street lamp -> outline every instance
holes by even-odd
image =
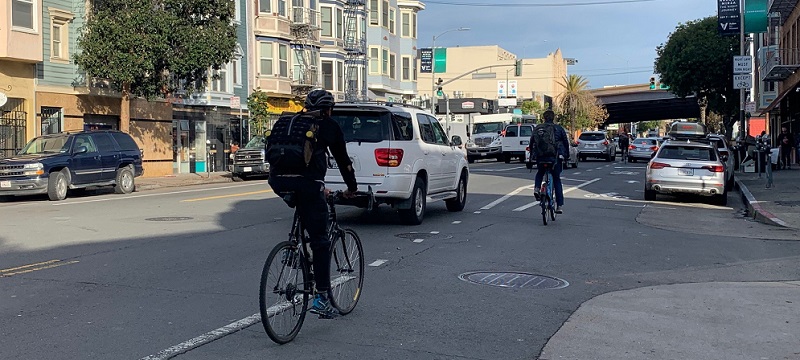
[[[435,114],[436,87],[435,84],[435,45],[436,39],[442,36],[447,33],[457,31],[467,31],[471,29],[467,27],[458,27],[460,28],[451,29],[443,32],[437,35],[433,36],[432,40],[431,55],[432,59],[431,74],[431,100],[430,109],[432,114]]]

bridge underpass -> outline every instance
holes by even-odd
[[[590,92],[605,106],[609,114],[606,124],[613,124],[657,120],[666,120],[692,118],[700,118],[700,108],[695,97],[680,98],[666,90],[650,90],[648,84],[631,85],[591,90]]]

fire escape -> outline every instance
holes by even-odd
[[[300,6],[292,6],[290,29],[292,38],[291,48],[293,53],[294,61],[292,72],[292,93],[297,96],[303,97],[311,90],[318,86],[318,66],[316,63],[315,49],[319,49],[319,40],[321,19],[318,10]]]
[[[362,23],[359,27],[359,22],[365,21],[367,13],[366,0],[346,0],[344,11],[345,30],[344,37],[345,63],[345,77],[346,81],[345,92],[345,101],[352,102],[367,101],[367,76],[366,72],[367,60],[367,40],[366,25]],[[363,80],[359,83],[359,77]]]

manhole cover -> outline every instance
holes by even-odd
[[[191,220],[194,218],[190,217],[156,217],[152,218],[148,218],[144,220],[149,221],[160,221],[164,222],[177,221]]]
[[[405,239],[414,240],[420,239],[427,240],[442,240],[449,239],[453,237],[452,235],[448,235],[437,233],[439,232],[433,233],[423,233],[414,232],[410,233],[401,233],[394,236]]]
[[[559,289],[567,287],[570,284],[565,280],[548,276],[519,272],[470,272],[459,275],[459,278],[465,281],[477,284],[495,286],[507,288],[528,289]]]

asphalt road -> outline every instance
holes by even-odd
[[[442,202],[431,203],[422,226],[403,226],[391,209],[383,207],[375,214],[352,208],[338,207],[341,224],[355,229],[363,240],[367,267],[362,299],[353,314],[334,320],[320,320],[310,315],[295,341],[282,347],[269,341],[260,322],[179,355],[178,359],[352,358],[365,359],[536,359],[547,342],[582,303],[604,293],[663,284],[738,281],[797,280],[800,243],[786,240],[797,236],[744,218],[737,193],[729,194],[729,207],[706,206],[701,199],[660,197],[658,202],[643,202],[644,164],[589,162],[563,172],[566,195],[565,213],[545,228],[529,187],[534,176],[520,164],[472,163],[467,206],[463,212],[449,213]],[[258,284],[263,263],[271,247],[286,238],[293,213],[269,189],[264,181],[155,190],[125,195],[100,193],[53,202],[38,197],[0,203],[0,279],[1,359],[141,359],[175,346],[188,349],[186,342],[258,313]],[[568,286],[557,289],[535,289],[527,285],[539,284],[541,277],[521,288],[480,285],[460,280],[459,275],[476,271],[529,273],[566,280]]]

